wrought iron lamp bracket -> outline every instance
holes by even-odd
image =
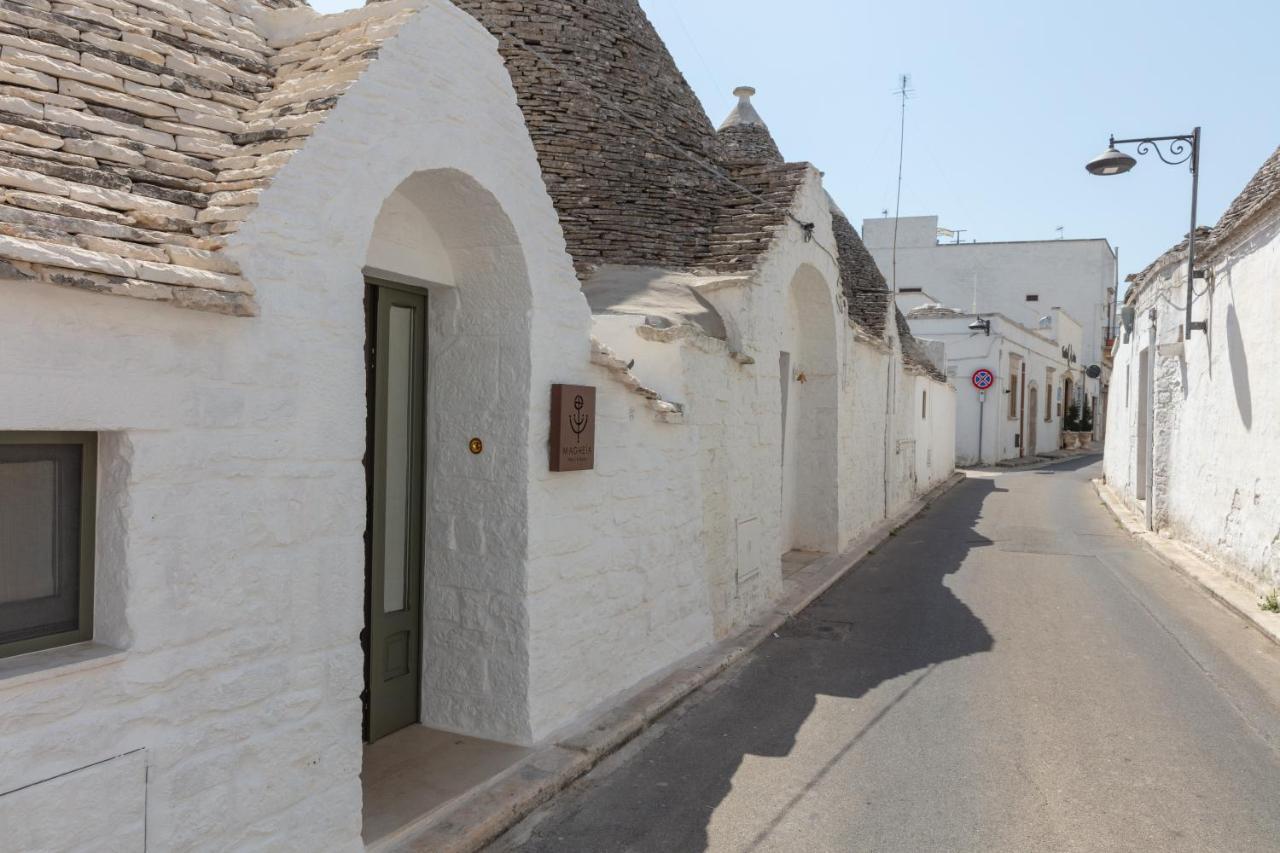
[[[1111,147],[1120,144],[1137,144],[1136,152],[1141,156],[1154,152],[1165,164],[1174,165],[1190,162],[1192,171],[1195,171],[1195,135],[1175,135],[1171,136],[1118,139],[1111,137]],[[1161,146],[1162,141],[1167,143],[1168,156]]]

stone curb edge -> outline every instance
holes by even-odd
[[[1125,530],[1162,562],[1199,586],[1211,597],[1243,619],[1274,643],[1280,645],[1280,615],[1263,612],[1257,606],[1257,598],[1262,593],[1243,582],[1236,580],[1209,562],[1193,554],[1186,546],[1147,530],[1137,517],[1102,479],[1098,478],[1091,481],[1098,496],[1106,508]]]
[[[979,466],[964,466],[957,469],[968,472],[979,473],[986,475],[1012,473],[1036,470],[1085,457],[1094,456],[1102,457],[1104,453],[1103,447],[1099,445],[1093,447],[1064,452],[1059,457],[1047,458],[1036,455],[1039,461],[1013,465],[988,464]]]
[[[795,585],[743,631],[688,656],[644,688],[549,745],[542,746],[510,768],[436,812],[367,848],[371,851],[473,853],[495,839],[649,727],[688,696],[732,666],[852,570],[866,556],[945,493],[967,478],[965,472],[957,471],[893,517],[877,524],[842,553],[823,558],[797,572]]]

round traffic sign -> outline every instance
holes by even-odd
[[[995,377],[991,370],[984,368],[978,368],[972,375],[972,382],[975,387],[980,390],[988,390],[994,383]]]

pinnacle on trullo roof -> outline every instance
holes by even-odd
[[[757,90],[748,86],[741,86],[733,90],[738,102],[718,130],[725,163],[783,163],[783,158],[764,121],[750,100]]]

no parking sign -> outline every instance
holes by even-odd
[[[994,383],[995,377],[993,372],[986,368],[978,368],[972,375],[972,383],[979,391],[984,391],[992,387]]]

